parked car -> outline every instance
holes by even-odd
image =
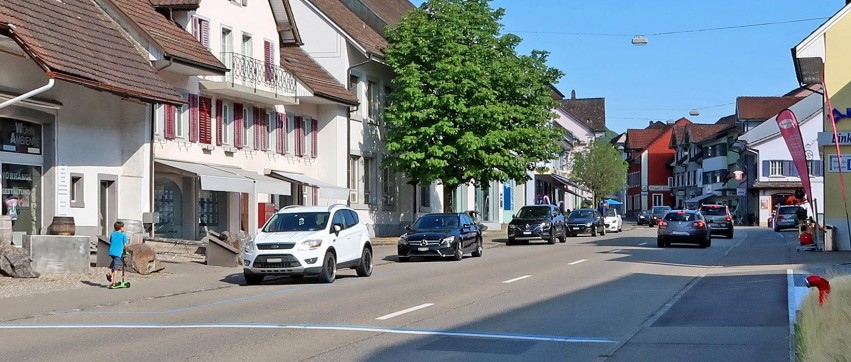
[[[779,231],[784,229],[793,228],[798,229],[800,221],[798,217],[798,213],[802,208],[797,205],[786,205],[782,206],[779,206],[775,211],[772,224],[774,231]]]
[[[704,248],[711,246],[711,231],[702,214],[696,210],[675,210],[667,212],[662,218],[656,221],[658,225],[657,236],[657,247],[668,247],[672,242],[683,243],[690,243],[697,244]]]
[[[589,234],[592,236],[597,236],[598,232],[601,235],[605,235],[606,231],[605,222],[603,217],[598,210],[587,208],[583,209],[576,209],[570,213],[566,222],[568,235],[572,237],[581,234]]]
[[[732,239],[734,234],[734,221],[727,205],[717,204],[713,204],[711,205],[701,205],[699,210],[709,225],[712,234],[720,234],[725,235],[728,239]]]
[[[611,232],[621,232],[623,224],[622,217],[616,209],[608,209],[607,213],[604,218],[604,222],[606,226],[606,231]]]
[[[663,218],[668,212],[672,210],[672,208],[668,206],[655,206],[651,209],[651,213],[648,225],[650,227],[656,226],[659,220],[663,219]]]
[[[647,210],[643,210],[638,214],[637,219],[637,225],[649,225],[650,220],[652,216],[651,215],[651,211]]]
[[[397,249],[398,261],[405,262],[411,257],[427,257],[450,258],[454,260],[462,260],[464,254],[469,252],[474,257],[481,257],[483,253],[483,245],[481,231],[472,218],[466,213],[434,213],[421,216],[410,226],[406,228],[407,232],[399,238]]]
[[[328,206],[300,206],[283,208],[274,214],[248,243],[244,246],[244,278],[248,284],[260,284],[267,275],[289,275],[296,278],[306,276],[317,276],[320,282],[327,283],[334,282],[338,268],[356,268],[357,276],[369,277],[373,270],[373,249],[366,226],[361,223],[355,211],[341,204]]]
[[[565,218],[554,205],[528,205],[521,208],[508,225],[508,238],[507,245],[515,244],[519,240],[529,241],[530,240],[542,239],[547,241],[551,244],[555,243],[557,238],[562,243],[566,241]]]

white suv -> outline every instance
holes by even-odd
[[[358,276],[367,277],[371,275],[373,268],[373,251],[367,228],[359,220],[357,213],[344,205],[336,204],[327,207],[317,206],[310,207],[300,206],[285,207],[274,214],[252,240],[247,243],[244,249],[244,277],[247,284],[260,284],[266,275],[288,275],[292,277],[315,276],[323,283],[331,283],[335,280],[337,268],[355,268]]]

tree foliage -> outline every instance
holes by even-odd
[[[623,159],[619,151],[609,143],[602,140],[595,140],[588,147],[574,154],[574,160],[571,172],[571,179],[576,182],[588,188],[594,194],[595,200],[620,190],[626,186],[626,179],[628,164]]]
[[[447,197],[458,185],[470,182],[485,184],[495,180],[528,180],[527,172],[537,162],[548,159],[558,150],[557,141],[560,137],[551,122],[555,105],[550,86],[562,76],[561,72],[546,65],[548,53],[534,50],[530,55],[518,55],[515,49],[522,39],[512,34],[500,35],[503,9],[490,9],[489,0],[428,0],[419,8],[408,13],[397,26],[387,30],[390,45],[386,52],[386,60],[396,74],[388,106],[384,115],[387,125],[385,141],[389,155],[384,164],[404,173],[412,182],[426,184],[436,181],[443,183]]]

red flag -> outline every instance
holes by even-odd
[[[807,161],[798,121],[791,110],[785,109],[777,115],[776,120],[781,133],[791,154],[793,162],[801,179],[803,188],[810,205],[810,210],[813,210],[811,186]]]

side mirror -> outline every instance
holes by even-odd
[[[410,225],[407,225],[403,228],[407,231],[411,231],[412,229]]]
[[[464,229],[468,229],[472,227],[472,224],[464,224],[463,227]]]
[[[262,232],[262,228],[258,228],[255,235],[256,235]]]
[[[333,224],[332,227],[332,232],[338,235],[342,229],[342,225],[338,224]]]

